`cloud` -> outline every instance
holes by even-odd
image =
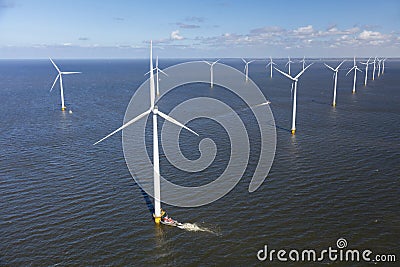
[[[113,20],[120,22],[124,21],[126,19],[122,17],[113,17]]]
[[[179,30],[177,30],[172,32],[171,31],[170,38],[172,40],[182,40],[185,38],[179,34]]]
[[[185,21],[192,22],[198,22],[200,23],[205,21],[206,20],[202,17],[192,16],[191,17],[187,17],[186,16]]]
[[[368,30],[364,30],[358,35],[359,39],[366,40],[377,40],[384,39],[385,37],[384,35],[379,32],[370,31]]]
[[[87,37],[79,37],[78,40],[82,41],[86,41],[91,40]]]
[[[364,28],[356,27],[341,29],[336,24],[324,29],[317,29],[310,25],[300,27],[293,29],[287,29],[276,26],[266,26],[253,29],[246,33],[241,34],[230,32],[221,35],[205,37],[199,36],[192,40],[200,43],[203,47],[215,49],[247,47],[250,48],[273,47],[289,49],[300,49],[305,48],[314,49],[325,49],[336,48],[356,49],[359,47],[373,47],[386,45],[389,46],[396,46],[400,41],[399,33],[393,32],[389,34],[385,34],[378,31],[372,31]]]
[[[297,28],[299,29],[293,30],[293,34],[299,36],[306,36],[313,35],[315,32],[315,30],[314,30],[312,25],[310,25],[306,26]]]
[[[200,26],[199,25],[191,24],[187,24],[179,22],[178,22],[175,24],[181,28],[187,29],[191,29],[200,28]]]

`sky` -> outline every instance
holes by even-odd
[[[161,57],[170,58],[215,58],[238,57],[253,58],[280,57],[311,57],[318,58],[341,57],[400,57],[400,1],[394,0],[311,1],[270,0],[226,1],[222,0],[150,1],[115,0],[111,1],[89,0],[0,0],[0,59],[48,58],[50,56],[56,58],[147,58],[149,41],[153,39],[155,54]]]

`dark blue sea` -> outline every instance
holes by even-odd
[[[170,215],[177,220],[194,224],[205,231],[191,231],[163,225],[154,225],[151,213],[151,199],[133,179],[125,162],[120,132],[97,146],[92,144],[123,124],[126,109],[133,94],[147,78],[148,60],[55,60],[63,71],[82,71],[82,74],[63,76],[67,112],[62,112],[58,84],[50,94],[50,88],[57,74],[49,60],[0,60],[0,266],[252,266],[271,263],[258,261],[256,253],[267,245],[269,249],[314,249],[318,251],[336,246],[338,238],[345,238],[350,249],[369,249],[375,254],[396,254],[399,262],[400,228],[400,60],[386,59],[385,73],[373,81],[369,78],[367,87],[363,85],[364,73],[359,73],[356,94],[352,94],[352,75],[345,76],[352,63],[348,61],[339,74],[337,106],[332,108],[333,73],[322,64],[338,65],[341,59],[317,60],[299,79],[297,101],[297,131],[294,136],[290,133],[292,109],[291,81],[275,71],[271,79],[263,61],[250,63],[249,75],[269,101],[275,120],[277,141],[275,158],[267,178],[255,192],[249,193],[248,188],[259,154],[259,133],[249,110],[243,109],[243,104],[222,87],[203,84],[192,85],[192,90],[177,90],[159,103],[159,108],[168,111],[182,99],[201,96],[223,100],[239,113],[249,131],[251,147],[250,164],[237,186],[221,199],[204,206],[189,208],[163,205]],[[192,176],[176,169],[161,155],[161,172],[172,174],[185,186],[197,186],[214,180],[225,166],[230,151],[229,140],[224,129],[215,122],[204,119],[191,126],[208,133],[218,146],[217,160],[193,180]],[[194,160],[199,155],[199,139],[191,138],[182,143],[183,154]],[[239,59],[226,59],[220,61],[243,72],[244,63]],[[365,266],[365,262],[332,262],[326,259],[324,263],[339,266]],[[160,59],[160,67],[165,68],[188,60]],[[298,73],[301,63],[292,64],[292,73]],[[277,66],[285,70],[285,60],[276,60]]]

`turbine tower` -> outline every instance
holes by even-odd
[[[373,63],[373,73],[372,80],[375,80],[375,76],[376,66],[377,57],[375,57]]]
[[[242,57],[242,60],[245,64],[245,66],[244,70],[246,78],[246,83],[248,80],[248,72],[249,64],[255,61],[255,60],[248,61],[248,62],[244,59]]]
[[[336,96],[337,86],[337,82],[338,72],[340,67],[345,61],[344,59],[334,70],[334,68],[330,66],[325,63],[324,63],[326,67],[333,71],[334,73],[334,85],[333,96],[333,100],[332,104],[335,108],[336,104]]]
[[[168,76],[165,72],[158,68],[158,55],[156,58],[156,67],[152,69],[154,70],[152,71],[156,71],[156,88],[157,96],[159,96],[159,72],[163,73],[166,76]],[[150,73],[150,71],[146,73],[145,72],[145,76]]]
[[[160,194],[161,196],[160,187],[160,177],[159,154],[159,144],[158,137],[157,120],[158,116],[159,116],[170,122],[191,132],[197,135],[198,134],[173,118],[159,111],[157,106],[155,106],[155,89],[153,69],[152,54],[152,42],[150,42],[150,108],[146,111],[134,118],[129,121],[105,137],[93,144],[95,145],[101,142],[111,136],[120,131],[139,120],[146,117],[151,113],[153,114],[153,165],[154,187],[154,208],[155,208],[153,216],[156,224],[159,224],[161,221],[161,203]]]
[[[51,88],[50,91],[51,92],[55,85],[58,79],[60,80],[60,85],[61,103],[61,110],[64,111],[66,110],[66,105],[65,107],[64,99],[63,84],[62,75],[77,74],[82,73],[80,72],[62,72],[54,62],[51,58],[49,58],[56,70],[57,70],[58,74],[55,79]]]
[[[304,70],[305,66],[305,62],[306,64],[305,60],[305,56],[302,57],[304,58],[300,61],[302,64],[302,70]]]
[[[292,61],[291,60],[289,56],[288,57],[288,62],[284,65],[287,66],[288,66],[288,74],[291,75],[291,63],[295,63]]]
[[[219,61],[219,59],[215,61],[210,63],[211,62],[206,61],[202,61],[204,62],[210,66],[210,88],[213,88],[213,68],[215,64]]]
[[[273,76],[273,65],[277,65],[273,62],[272,57],[270,57],[270,61],[266,66],[266,67],[270,66],[270,78],[274,77]]]
[[[306,69],[310,67],[313,63],[312,63],[306,67],[301,71],[294,77],[280,70],[275,67],[274,68],[279,72],[293,81],[292,84],[292,86],[294,81],[293,103],[292,116],[292,124],[291,133],[294,134],[295,134],[296,128],[296,118],[297,92],[297,85],[299,77],[304,73]]]
[[[368,73],[369,64],[372,64],[372,61],[371,63],[369,62],[371,58],[370,58],[365,62],[359,62],[364,65],[365,65],[365,75],[364,86],[366,86],[367,85]]]
[[[387,58],[384,58],[382,61],[382,75],[384,74],[385,64],[385,60],[386,62]]]
[[[381,71],[381,63],[382,59],[378,59],[378,75],[377,73],[378,77],[380,77]]]
[[[347,72],[346,76],[352,71],[354,70],[353,86],[352,94],[353,92],[353,95],[356,91],[356,87],[357,71],[363,72],[358,68],[357,64],[356,66],[356,61],[354,56],[354,64],[352,68]]]

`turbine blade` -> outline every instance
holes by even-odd
[[[145,73],[144,76],[148,75],[150,72],[151,71],[149,71]],[[156,68],[152,68],[154,69],[152,71],[156,70]]]
[[[56,83],[59,78],[59,76],[62,74],[58,74],[55,79],[51,88],[50,91],[51,92],[54,87]]]
[[[210,65],[212,65],[216,64],[219,60],[220,62],[220,59],[217,60]]]
[[[184,128],[189,131],[193,133],[198,136],[200,135],[198,134],[194,131],[184,125],[171,117],[165,114],[158,110],[157,113],[159,115],[166,120],[182,128]]]
[[[242,60],[246,65],[247,63],[245,60],[245,59],[242,58]]]
[[[203,60],[203,62],[209,65],[210,65],[212,64],[208,62]]]
[[[157,70],[167,76],[168,76],[164,71],[158,68],[157,69]]]
[[[324,65],[333,71],[335,71],[335,69],[325,63],[324,64]]]
[[[298,79],[310,66],[314,64],[315,63],[312,63],[310,64],[303,69],[298,75],[297,73],[297,77],[296,75],[294,79]]]
[[[151,112],[151,109],[150,109],[145,112],[139,115],[133,119],[129,121],[128,122],[105,137],[94,143],[93,145],[95,145],[103,141],[109,137],[113,135],[119,131],[120,131],[137,121],[147,115]]]
[[[282,71],[275,67],[273,68],[285,76],[292,80],[296,80],[295,79],[286,73]]]
[[[57,66],[51,58],[49,58],[53,65],[59,73],[61,72]]]
[[[352,68],[347,72],[346,76],[354,69],[356,68],[354,67]]]
[[[247,63],[249,64],[253,62],[257,60],[252,60]]]
[[[338,70],[339,68],[346,60],[343,60],[337,67],[335,70]]]
[[[63,74],[68,74],[66,75],[71,74],[80,74],[83,72],[60,72]]]

